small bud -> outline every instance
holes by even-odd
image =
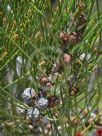
[[[69,94],[72,96],[78,95],[76,94],[79,92],[79,88],[75,86],[76,87],[70,87],[69,85]]]
[[[70,64],[71,62],[71,56],[70,55],[66,53],[65,55],[64,53],[64,57],[63,57],[66,64]]]
[[[85,15],[83,14],[82,13],[79,17],[78,22],[78,26],[82,26],[84,23],[85,25],[87,20]]]
[[[88,122],[92,124],[94,121],[94,120],[91,116],[88,120]]]
[[[33,131],[34,127],[31,125],[28,126],[30,131]]]
[[[18,38],[20,36],[16,33],[15,33],[12,38],[15,42]]]
[[[86,116],[89,112],[90,111],[86,108],[83,110],[82,111],[83,115]]]
[[[41,87],[43,91],[47,92],[49,90],[53,87],[53,85],[51,81],[49,81],[45,84],[47,85],[42,85],[42,87]]]
[[[54,86],[53,85],[52,82],[49,82],[45,85],[50,88]]]
[[[81,33],[79,32],[72,32],[71,34],[70,32],[69,41],[70,43],[74,45],[78,44],[81,40]]]
[[[71,116],[70,121],[71,119],[72,124],[75,125],[78,123],[78,120],[76,116]]]
[[[85,53],[82,53],[79,58],[81,60],[83,60],[85,57]]]
[[[60,32],[60,36],[59,36],[62,41],[65,42],[69,40],[69,35],[65,32]]]
[[[7,22],[7,18],[5,17],[3,17],[3,24],[6,24]]]
[[[7,11],[10,12],[11,10],[11,8],[9,4],[7,6]]]
[[[91,57],[91,54],[87,54],[86,58],[87,62]]]
[[[92,114],[90,114],[93,119],[95,119],[97,115],[93,112],[90,113]]]

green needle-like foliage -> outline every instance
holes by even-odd
[[[57,104],[52,108],[48,108],[44,111],[43,111],[41,116],[45,117],[49,120],[52,125],[51,132],[52,136],[76,136],[77,132],[79,132],[83,135],[88,136],[92,130],[97,128],[102,123],[100,119],[102,112],[102,101],[101,103],[102,95],[102,37],[102,13],[100,4],[100,0],[37,0],[0,0],[0,135],[4,136],[31,136],[32,132],[30,126],[30,122],[25,115],[21,116],[21,115],[17,113],[17,107],[22,108],[27,112],[29,106],[25,104],[22,98],[22,94],[25,88],[34,88],[35,92],[38,93],[41,86],[39,80],[42,76],[48,77],[57,73],[58,74],[57,78],[53,82],[53,88],[48,91],[48,96],[56,96],[59,100],[59,104]],[[53,66],[58,60],[61,65],[61,70],[56,72],[52,74],[52,70]],[[41,127],[41,135],[47,136],[51,134],[45,133],[43,126],[38,126]],[[95,111],[97,111],[94,119],[89,116]],[[69,59],[67,63],[64,57],[65,54],[69,55]]]

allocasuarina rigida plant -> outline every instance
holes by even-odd
[[[101,136],[102,134],[102,93],[102,39],[101,41],[102,21],[101,0],[35,0],[0,0],[0,135],[3,136],[94,136]]]

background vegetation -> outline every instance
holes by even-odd
[[[98,0],[60,0],[56,1],[52,0],[38,0],[40,1],[32,0],[33,1],[25,0],[1,0],[0,3],[0,130],[1,136],[14,136],[18,136],[25,135],[23,136],[37,135],[74,136],[78,134],[88,136],[100,129],[102,125],[102,108],[101,96],[102,86],[102,47],[101,43],[102,19],[102,14],[101,7]],[[58,103],[52,103],[55,105],[53,107],[49,107],[45,110],[41,111],[41,115],[40,120],[37,127],[38,127],[40,132],[39,134],[35,134],[36,129],[34,126],[35,122],[31,123],[31,120],[28,119],[26,113],[29,107],[23,100],[22,95],[24,89],[29,87],[34,89],[37,95],[39,92],[39,88],[41,88],[41,84],[39,80],[42,77],[48,77],[54,76],[54,80],[50,80],[53,84],[51,88],[48,91],[47,98],[50,96],[56,96],[56,100],[58,100]],[[46,118],[49,125],[51,125],[48,133],[46,135],[45,129],[41,123],[41,118]],[[57,61],[62,65],[61,70],[51,72],[53,68]],[[64,57],[65,54],[69,55],[69,60],[67,63]],[[24,109],[25,111],[22,116],[21,109]]]

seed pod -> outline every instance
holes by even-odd
[[[34,89],[30,88],[26,88],[24,91],[22,96],[25,102],[28,106],[33,106],[34,105],[34,101],[37,96],[36,91],[35,93]]]
[[[48,104],[48,100],[45,98],[43,97],[39,99],[37,103],[37,105],[38,109],[43,110],[45,110],[47,108]]]
[[[40,80],[40,84],[42,85],[46,85],[48,81],[49,81],[47,77],[41,77]]]
[[[24,99],[35,98],[37,96],[35,90],[31,88],[26,88],[23,93],[22,96]]]
[[[48,99],[48,107],[51,108],[52,108],[58,104],[59,104],[59,100],[57,96],[53,95],[51,96],[49,96]]]
[[[38,119],[40,115],[40,111],[36,108],[31,107],[31,108],[28,109],[27,116],[32,120],[37,120]]]

